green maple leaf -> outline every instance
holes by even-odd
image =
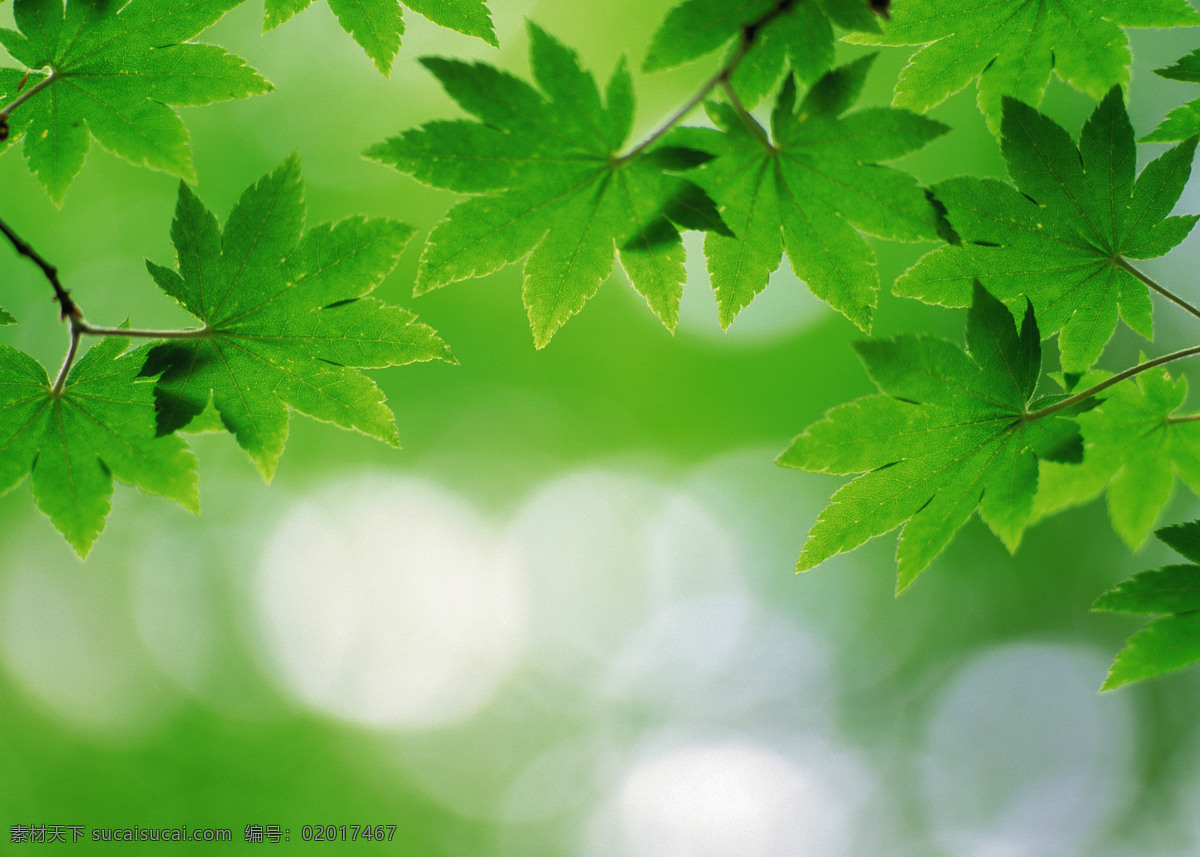
[[[745,39],[747,28],[764,21],[755,30],[750,50],[735,69],[731,82],[745,103],[753,105],[775,86],[788,64],[805,83],[812,84],[834,63],[834,34],[832,24],[851,30],[878,31],[879,25],[865,2],[858,0],[754,0],[732,3],[727,0],[687,0],[671,9],[654,35],[643,66],[647,72],[675,67],[725,47],[732,41]]]
[[[1029,106],[1006,98],[1001,141],[1003,155],[1016,188],[995,180],[964,177],[951,179],[932,188],[961,244],[932,251],[895,282],[893,293],[949,306],[965,306],[970,299],[972,279],[978,277],[994,295],[1018,305],[1026,296],[1033,304],[1044,335],[1058,330],[1063,370],[1081,373],[1096,361],[1115,330],[1118,318],[1147,339],[1153,336],[1149,292],[1126,260],[1160,257],[1183,240],[1195,224],[1197,216],[1168,217],[1189,177],[1196,137],[1176,147],[1149,164],[1135,180],[1137,146],[1119,89],[1113,88],[1087,121],[1077,148],[1065,130]]]
[[[904,524],[898,548],[898,593],[911,584],[978,508],[982,518],[1012,551],[1018,546],[1032,508],[1038,480],[1039,459],[1073,457],[1078,437],[1073,420],[1058,414],[1038,418],[1036,412],[1044,401],[1030,409],[1040,375],[1041,359],[1040,337],[1032,308],[1027,307],[1019,333],[1009,310],[977,284],[967,323],[967,351],[945,340],[923,335],[901,335],[889,340],[865,340],[854,345],[881,394],[864,397],[835,408],[799,435],[777,461],[785,467],[837,474],[863,474],[837,491],[811,530],[796,567],[802,571]]]
[[[780,92],[771,118],[771,140],[754,120],[723,104],[708,104],[709,115],[718,129],[683,128],[673,134],[671,142],[712,153],[716,158],[692,174],[717,202],[735,236],[709,232],[704,243],[711,283],[718,301],[720,323],[726,328],[766,285],[785,251],[797,276],[808,283],[809,289],[864,330],[869,330],[880,284],[873,252],[858,232],[898,240],[937,240],[937,214],[925,191],[907,174],[878,164],[911,152],[949,130],[946,126],[903,110],[873,107],[846,113],[858,97],[874,57],[870,56],[829,72],[820,79],[797,106],[795,81],[789,76]]]
[[[478,195],[455,206],[431,234],[422,255],[416,286],[417,295],[462,279],[484,275],[525,257],[523,299],[537,348],[545,347],[555,332],[593,296],[612,271],[615,245],[629,279],[668,329],[675,329],[685,274],[680,227],[729,231],[700,187],[674,175],[708,158],[702,153],[666,146],[626,158],[619,154],[631,130],[634,111],[632,81],[623,62],[612,75],[603,103],[593,77],[581,68],[575,53],[530,23],[532,72],[542,91],[490,65],[438,58],[421,60],[457,102],[481,121],[434,121],[370,148],[366,154],[433,186]]]
[[[1009,96],[1035,106],[1040,103],[1052,70],[1065,82],[1098,100],[1111,88],[1129,81],[1130,51],[1122,27],[1167,27],[1200,25],[1200,15],[1184,0],[1124,0],[1120,3],[1098,4],[1085,0],[992,0],[984,4],[967,4],[957,0],[912,0],[894,5],[891,19],[880,34],[852,34],[845,40],[862,44],[891,45],[922,45],[898,78],[894,103],[924,112],[978,78],[978,103],[995,133],[1004,97]]]
[[[436,359],[450,359],[444,343],[410,313],[367,296],[393,268],[413,229],[391,220],[356,218],[304,230],[303,188],[298,159],[293,156],[242,194],[223,228],[186,185],[181,184],[171,235],[177,254],[178,272],[147,261],[148,270],[160,287],[205,325],[187,338],[156,345],[147,360],[148,373],[162,373],[155,390],[159,431],[165,433],[185,427],[211,403],[223,422],[268,478],[273,474],[288,434],[289,408],[398,445],[393,416],[375,382],[352,367],[382,367]]]
[[[1183,376],[1173,380],[1165,369],[1153,369],[1104,391],[1104,400],[1095,409],[1077,417],[1085,447],[1082,462],[1076,464],[1052,463],[1045,467],[1034,509],[1034,519],[1089,501],[1107,490],[1108,512],[1115,530],[1133,551],[1142,545],[1173,494],[1177,475],[1195,492],[1200,494],[1200,422],[1176,413],[1187,397],[1187,382]],[[1079,383],[1087,386],[1105,379],[1107,373],[1093,372]]]
[[[13,9],[19,32],[0,29],[0,44],[17,60],[33,71],[25,82],[25,90],[46,82],[45,67],[54,74],[45,88],[14,110],[10,123],[10,139],[24,135],[24,151],[29,167],[60,205],[69,186],[82,167],[92,136],[108,149],[130,161],[195,181],[187,130],[173,106],[201,105],[268,92],[273,87],[240,59],[213,45],[184,43],[211,25],[242,0],[101,0],[70,0],[65,9],[61,0],[16,0]],[[0,106],[14,101],[23,75],[8,68],[0,78]]]
[[[1103,595],[1092,606],[1092,610],[1138,614],[1164,614],[1133,635],[1118,654],[1102,686],[1105,690],[1179,669],[1200,660],[1200,564],[1181,564],[1139,573]],[[1164,528],[1155,533],[1160,539],[1193,563],[1200,563],[1200,520]]]
[[[396,0],[328,0],[330,7],[344,30],[354,38],[382,74],[389,75],[405,29],[401,6]],[[404,0],[404,5],[438,25],[471,36],[477,37],[494,46],[499,46],[485,0]],[[287,21],[310,5],[313,0],[265,0],[264,32]]]
[[[176,501],[193,512],[199,512],[195,458],[181,438],[156,436],[152,380],[140,377],[147,349],[124,353],[129,340],[106,337],[75,364],[60,394],[53,391],[44,369],[29,356],[8,346],[0,346],[0,494],[9,491],[31,473],[34,497],[38,505],[81,556],[85,556],[104,527],[111,505],[113,478]]]
[[[1142,138],[1142,142],[1168,142],[1184,140],[1200,133],[1200,97],[1172,110],[1158,127],[1149,134]],[[1155,70],[1155,73],[1165,78],[1194,83],[1200,83],[1200,48],[1178,60],[1173,66]]]

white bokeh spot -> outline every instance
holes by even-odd
[[[488,702],[519,659],[524,638],[526,618],[525,594],[515,556],[498,542],[491,527],[466,502],[435,485],[414,479],[361,478],[337,484],[294,508],[269,539],[262,558],[257,601],[265,650],[282,683],[303,702],[335,717],[372,726],[425,729],[468,717]]]
[[[1094,652],[1046,644],[1018,643],[989,650],[968,664],[952,682],[931,719],[922,761],[922,792],[935,839],[946,851],[964,857],[1020,857],[1031,853],[1044,857],[1083,857],[1107,821],[1120,815],[1133,781],[1132,756],[1136,730],[1126,696],[1096,693],[1107,668],[1107,659]]]

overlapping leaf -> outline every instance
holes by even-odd
[[[1160,616],[1131,637],[1116,658],[1102,687],[1106,690],[1176,670],[1200,661],[1200,564],[1200,529],[1200,520],[1161,529],[1155,535],[1194,564],[1173,565],[1137,574],[1103,595],[1093,605],[1092,610]]]
[[[181,184],[171,235],[178,254],[178,272],[147,261],[148,269],[161,288],[204,324],[192,337],[155,346],[147,361],[147,372],[161,375],[155,389],[159,432],[167,433],[185,426],[212,403],[224,424],[268,478],[272,475],[288,434],[289,408],[397,444],[393,416],[375,382],[352,367],[382,367],[450,357],[440,339],[410,313],[367,296],[393,268],[412,228],[390,220],[357,218],[304,230],[303,188],[298,160],[293,156],[242,194],[223,230],[186,185]]]
[[[11,314],[0,308],[0,325],[6,325],[16,323],[16,319]]]
[[[1009,96],[1035,106],[1040,103],[1052,70],[1072,86],[1098,100],[1113,87],[1129,81],[1130,52],[1123,27],[1167,27],[1200,25],[1200,15],[1184,0],[1123,0],[1119,3],[1098,4],[1087,0],[992,0],[983,4],[964,3],[959,0],[908,0],[893,6],[891,19],[879,34],[853,33],[846,41],[882,45],[922,45],[901,74],[895,90],[895,104],[924,111],[978,79],[978,102],[994,133],[999,128],[1003,97]]]
[[[198,511],[196,460],[181,438],[156,436],[152,380],[140,377],[147,349],[124,353],[129,340],[109,337],[92,348],[73,368],[61,394],[54,394],[44,369],[26,353],[0,345],[0,493],[9,491],[31,473],[35,501],[81,556],[85,556],[104,527],[111,505],[113,478],[176,501],[194,512]]]
[[[29,88],[45,83],[47,67],[54,75],[45,88],[15,109],[10,120],[10,140],[24,135],[24,153],[30,168],[59,205],[84,161],[92,135],[109,150],[135,163],[194,180],[188,133],[176,111],[169,106],[201,105],[268,92],[272,86],[239,58],[215,46],[185,43],[211,25],[242,0],[92,0],[70,0],[64,9],[62,0],[14,0],[14,16],[20,31],[0,30],[0,45],[33,72],[29,75],[9,69],[0,74],[0,105],[10,103]]]
[[[1027,407],[1034,398],[1041,367],[1040,337],[1032,308],[1027,307],[1019,333],[1009,310],[977,284],[967,323],[967,350],[941,339],[916,334],[856,343],[856,349],[881,393],[834,408],[795,439],[777,461],[783,466],[835,474],[863,474],[836,492],[810,532],[797,566],[801,571],[903,525],[898,550],[898,592],[910,585],[976,511],[1012,551],[1019,544],[1033,505],[1041,459],[1065,459],[1077,454],[1078,435],[1073,420],[1059,412],[1040,418]]]
[[[699,187],[674,175],[708,158],[702,153],[667,146],[626,158],[619,154],[629,134],[634,114],[632,83],[624,63],[613,73],[603,101],[592,76],[580,67],[576,54],[530,23],[532,70],[541,92],[516,77],[485,64],[437,58],[422,60],[451,96],[479,121],[437,121],[369,148],[366,156],[383,161],[429,185],[480,195],[456,205],[432,233],[422,255],[416,290],[419,294],[462,279],[485,275],[525,256],[523,297],[536,345],[543,348],[557,330],[593,296],[612,270],[615,244],[628,277],[669,330],[675,327],[685,274],[680,228],[711,229],[729,233],[712,203]]]
[[[342,27],[359,44],[381,73],[388,75],[405,31],[402,10],[398,0],[327,0]],[[482,40],[494,46],[498,45],[486,0],[403,0],[404,5],[436,24]],[[264,32],[280,25],[309,6],[313,0],[265,0]]]
[[[1168,142],[1184,140],[1200,133],[1200,97],[1172,110],[1158,127],[1149,134],[1142,138],[1142,142]],[[1200,48],[1178,60],[1173,66],[1155,70],[1157,74],[1167,79],[1196,83],[1200,83]]]
[[[1194,137],[1151,162],[1136,179],[1136,145],[1119,88],[1112,89],[1085,124],[1077,148],[1065,130],[1029,106],[1006,98],[1001,141],[1003,154],[1016,188],[995,180],[965,177],[948,180],[933,189],[961,243],[931,252],[895,282],[894,293],[949,306],[965,306],[970,300],[972,279],[978,277],[993,294],[1016,305],[1029,297],[1044,335],[1058,330],[1063,369],[1072,372],[1084,371],[1094,363],[1115,331],[1118,318],[1145,337],[1153,336],[1149,293],[1126,260],[1162,256],[1185,238],[1195,224],[1197,216],[1168,216],[1186,184],[1196,143]]]
[[[753,105],[775,87],[788,63],[805,84],[814,83],[834,62],[834,35],[832,24],[851,30],[878,31],[880,25],[863,0],[750,0],[746,2],[729,2],[725,0],[686,0],[670,10],[654,35],[644,63],[644,70],[651,71],[672,68],[720,49],[734,41],[733,51],[739,50],[749,28],[753,28],[753,44],[735,70],[732,83],[744,102]]]
[[[1177,475],[1194,492],[1200,495],[1200,422],[1178,412],[1187,397],[1186,378],[1172,379],[1165,369],[1152,369],[1105,391],[1099,407],[1077,418],[1084,441],[1083,461],[1076,464],[1049,464],[1045,469],[1035,504],[1035,519],[1089,501],[1107,490],[1108,511],[1115,530],[1133,551],[1143,544],[1174,491]],[[1105,379],[1105,373],[1093,372],[1079,383],[1087,384]]]
[[[898,240],[937,240],[937,215],[924,190],[907,174],[878,164],[915,150],[948,130],[944,125],[900,109],[870,108],[846,112],[857,99],[874,57],[867,57],[825,74],[797,106],[795,82],[790,77],[781,89],[773,114],[771,140],[754,120],[721,103],[707,105],[717,129],[682,128],[669,139],[680,145],[710,152],[716,158],[692,174],[717,202],[734,236],[709,233],[704,241],[709,271],[724,328],[764,288],[786,251],[796,275],[807,282],[810,290],[864,330],[869,330],[879,285],[873,252],[858,232]]]

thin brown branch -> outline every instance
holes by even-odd
[[[1200,309],[1159,284],[1131,265],[1124,258],[1118,258],[1116,262],[1117,266],[1126,271],[1138,279],[1149,288],[1163,296],[1194,316],[1200,319]]]
[[[77,354],[82,332],[79,327],[77,319],[72,317],[70,321],[70,345],[62,366],[51,389],[51,395],[56,397],[62,394],[67,379]]]
[[[69,291],[63,287],[58,277],[57,269],[52,265],[31,246],[17,235],[7,224],[0,220],[0,230],[12,244],[17,252],[33,261],[40,269],[51,285],[55,293],[55,299],[60,305],[60,314],[62,319],[82,319],[82,313],[70,297]]]
[[[776,18],[790,10],[798,0],[781,0],[759,18],[742,27],[738,45],[731,56],[713,76],[703,84],[695,94],[635,147],[625,154],[616,159],[617,163],[627,162],[637,157],[672,129],[710,94],[718,86],[727,86],[730,78],[757,40],[759,33]],[[727,92],[732,92],[732,88],[727,88]]]
[[[1170,353],[1138,364],[1115,375],[1085,390],[1046,408],[1027,413],[1026,418],[1030,421],[1036,421],[1060,412],[1086,401],[1106,389],[1152,368],[1200,354],[1200,344]]]

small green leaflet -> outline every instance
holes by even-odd
[[[0,325],[6,325],[16,323],[16,319],[11,314],[0,308]]]
[[[1016,188],[995,180],[964,177],[951,179],[932,188],[961,243],[930,252],[895,282],[893,293],[947,306],[965,306],[971,298],[971,280],[977,276],[994,295],[1017,306],[1029,297],[1044,335],[1059,331],[1062,366],[1066,372],[1083,372],[1097,360],[1114,332],[1119,318],[1147,339],[1153,335],[1149,292],[1126,260],[1162,256],[1188,236],[1197,216],[1168,217],[1189,178],[1196,137],[1172,149],[1148,165],[1136,179],[1136,144],[1119,88],[1113,88],[1087,120],[1076,148],[1066,131],[1033,108],[1006,97],[1000,146]]]
[[[945,125],[903,110],[876,107],[846,112],[857,99],[874,58],[870,55],[825,74],[797,105],[795,80],[789,76],[781,89],[771,118],[772,140],[756,122],[725,104],[708,104],[708,112],[718,130],[683,127],[670,136],[669,142],[711,153],[716,158],[691,175],[715,200],[735,236],[709,232],[704,244],[711,284],[718,300],[720,324],[727,329],[739,312],[763,290],[785,251],[797,275],[812,292],[868,332],[880,284],[873,251],[855,229],[875,236],[904,241],[937,240],[937,214],[924,191],[910,175],[878,164],[917,149],[949,130]]]
[[[1184,0],[1124,0],[1120,3],[1100,4],[1087,0],[993,0],[985,4],[964,3],[960,0],[909,0],[894,5],[891,18],[880,34],[854,33],[845,41],[877,45],[922,45],[902,72],[895,89],[895,104],[924,112],[978,78],[978,103],[994,134],[998,127],[1003,97],[1010,96],[1032,105],[1039,105],[1052,71],[1073,87],[1099,100],[1109,89],[1129,82],[1130,51],[1122,27],[1200,26],[1200,15]]]
[[[32,472],[32,488],[37,504],[81,556],[86,556],[102,529],[111,507],[113,478],[176,501],[193,512],[199,512],[195,458],[181,438],[156,436],[152,380],[139,377],[147,349],[124,353],[129,340],[107,337],[75,364],[60,395],[53,394],[45,370],[29,356],[8,346],[0,346],[0,493],[8,492]]]
[[[1168,142],[1184,140],[1200,133],[1200,97],[1172,110],[1158,127],[1149,134],[1142,138],[1142,142]],[[1155,73],[1165,78],[1194,83],[1200,83],[1200,48],[1178,60],[1173,66],[1155,70]]]
[[[477,196],[456,205],[430,235],[423,252],[416,287],[417,295],[459,280],[486,275],[525,256],[523,296],[536,346],[542,349],[558,329],[592,297],[613,269],[614,243],[628,278],[669,330],[676,326],[685,273],[681,229],[709,229],[729,234],[714,205],[699,187],[674,175],[710,158],[704,153],[673,147],[654,148],[629,159],[619,154],[630,132],[634,113],[633,83],[623,62],[612,75],[603,102],[592,75],[582,69],[575,53],[530,23],[532,73],[543,92],[491,65],[431,57],[421,60],[457,102],[481,121],[435,121],[369,148],[365,155],[385,162],[427,184]]]
[[[1102,686],[1102,691],[1176,670],[1200,660],[1200,564],[1181,564],[1139,573],[1103,595],[1092,606],[1092,610],[1137,614],[1162,614],[1131,637],[1117,656]],[[1156,532],[1157,537],[1193,563],[1200,563],[1200,520],[1164,528]]]
[[[833,65],[834,57],[834,35],[831,23],[850,30],[878,31],[879,25],[865,0],[752,0],[744,3],[725,0],[687,0],[670,10],[654,35],[643,66],[647,72],[668,69],[696,59],[734,42],[733,52],[740,50],[747,28],[755,25],[753,44],[734,72],[731,83],[746,104],[753,105],[774,88],[788,63],[804,83],[811,84]]]
[[[1056,414],[1039,419],[1030,404],[1041,372],[1040,337],[1032,308],[1027,307],[1019,334],[1009,309],[977,284],[967,323],[967,350],[928,335],[901,335],[889,340],[863,340],[854,345],[880,392],[835,408],[797,437],[776,462],[785,467],[835,474],[863,474],[836,492],[810,532],[796,568],[801,571],[903,525],[898,550],[898,593],[908,587],[976,511],[1012,551],[1018,546],[1031,511],[1038,480],[1039,459],[1065,459],[1077,454],[1078,433],[1072,420]]]
[[[1077,464],[1051,463],[1044,468],[1034,509],[1034,519],[1089,501],[1107,490],[1108,509],[1114,528],[1132,551],[1142,546],[1174,491],[1177,474],[1194,493],[1200,494],[1200,422],[1176,412],[1187,399],[1187,381],[1183,376],[1173,380],[1165,369],[1152,369],[1105,391],[1098,407],[1077,417],[1084,443],[1083,461]],[[1091,372],[1076,385],[1085,387],[1105,379],[1107,373]]]
[[[126,6],[119,0],[69,0],[65,10],[61,0],[15,0],[13,10],[20,32],[0,29],[0,45],[32,71],[21,94],[16,90],[24,73],[6,69],[0,77],[0,105],[7,104],[47,79],[42,70],[48,67],[54,75],[45,88],[14,110],[10,122],[10,140],[24,134],[24,153],[30,169],[60,206],[71,182],[82,168],[92,135],[108,149],[136,164],[162,170],[190,181],[195,180],[187,130],[173,106],[203,105],[268,92],[272,86],[240,58],[212,45],[184,43],[213,24],[242,0],[132,0]]]
[[[298,159],[293,156],[242,194],[222,229],[187,186],[181,183],[171,236],[177,252],[178,272],[147,261],[148,270],[160,287],[205,325],[190,336],[155,346],[147,359],[146,373],[161,376],[155,388],[158,430],[165,434],[185,427],[212,402],[222,421],[267,477],[272,477],[288,433],[289,408],[397,445],[393,416],[375,382],[352,367],[383,367],[451,357],[440,339],[410,313],[367,296],[393,268],[413,229],[391,220],[355,218],[304,230],[303,187]]]
[[[354,38],[382,74],[389,75],[405,29],[401,7],[397,0],[328,0],[330,7],[344,30]],[[499,46],[485,0],[403,0],[405,6],[438,25],[471,36],[475,36],[494,46]],[[264,32],[284,23],[311,4],[313,0],[265,0]]]

